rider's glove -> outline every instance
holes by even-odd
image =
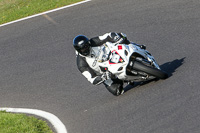
[[[127,35],[123,33],[118,33],[121,37],[125,39],[126,37],[127,39]]]
[[[127,38],[127,35],[123,33],[118,33],[118,35],[122,38],[117,42],[120,43],[130,44],[130,42]]]
[[[104,72],[102,75],[98,76],[96,76],[93,82],[94,85],[98,85],[107,80],[110,79],[110,73],[108,72]]]
[[[106,79],[103,75],[101,76],[96,76],[93,82],[94,85],[98,85],[105,81]]]

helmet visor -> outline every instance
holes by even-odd
[[[88,43],[86,43],[82,49],[81,47],[80,53],[85,56],[89,55],[90,49],[90,47]]]

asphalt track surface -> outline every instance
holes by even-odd
[[[0,28],[0,106],[4,107],[40,109],[54,114],[59,117],[66,126],[69,133],[175,133],[200,133],[200,86],[199,88],[200,68],[199,52],[200,46],[200,4],[199,0],[126,0],[93,0],[87,3],[52,13],[9,25]],[[145,44],[149,52],[153,54],[162,69],[169,73],[169,79],[154,81],[147,83],[138,83],[134,86],[125,86],[126,94],[116,97],[109,93],[103,85],[95,86],[91,85],[80,73],[76,67],[74,50],[72,46],[72,40],[78,34],[84,34],[91,37],[103,34],[110,31],[123,32],[127,34],[129,39],[139,44]]]

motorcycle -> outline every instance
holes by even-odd
[[[134,43],[128,44],[117,44],[119,43],[114,44],[110,42],[106,42],[108,43],[105,43],[102,49],[102,54],[100,55],[101,59],[99,63],[102,72],[107,73],[107,75],[113,75],[110,77],[115,78],[117,78],[125,82],[138,82],[151,80],[156,78],[161,79],[165,79],[169,76],[168,75],[167,73],[161,70],[158,64],[152,55],[145,49],[143,49],[138,45]],[[106,80],[107,84],[111,84],[111,80]],[[109,77],[111,76],[106,76]]]

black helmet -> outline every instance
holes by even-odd
[[[89,40],[86,36],[82,35],[80,35],[76,36],[73,40],[73,45],[74,47],[77,51],[78,52],[81,54],[85,56],[89,55],[90,51],[90,47]]]

